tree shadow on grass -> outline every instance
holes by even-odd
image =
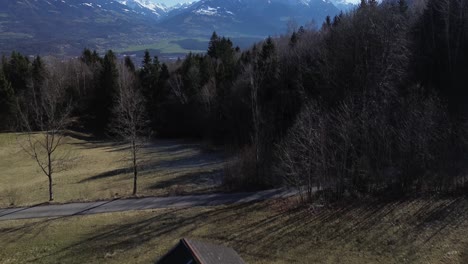
[[[127,251],[139,247],[143,244],[162,237],[170,235],[172,233],[178,233],[182,237],[189,235],[195,230],[206,224],[206,220],[214,218],[218,221],[223,221],[228,222],[237,217],[234,212],[243,208],[247,208],[252,205],[246,204],[242,204],[223,208],[217,208],[210,210],[201,210],[201,212],[195,212],[188,214],[184,214],[185,209],[174,209],[159,213],[155,216],[151,216],[143,220],[131,221],[117,227],[106,227],[96,231],[92,236],[65,247],[58,251],[35,258],[32,262],[41,261],[45,261],[51,258],[56,259],[58,257],[65,262],[76,258],[76,252],[90,252],[97,253],[103,256],[107,253],[119,250]],[[174,245],[167,245],[171,247]]]
[[[461,253],[461,262],[459,263],[468,263],[468,248],[464,248],[466,249]]]
[[[145,175],[153,173],[178,174],[183,171],[190,171],[191,169],[199,171],[202,167],[209,171],[211,167],[215,167],[223,164],[224,160],[215,155],[211,156],[207,156],[193,155],[172,160],[154,161],[148,160],[139,165],[139,172],[141,175]],[[94,175],[79,181],[79,183],[87,182],[105,179],[117,176],[131,172],[133,169],[129,167],[125,168],[116,169]],[[177,182],[179,181],[186,182],[190,181],[190,177],[197,178],[197,176],[207,176],[206,177],[221,173],[220,169],[216,169],[216,172],[203,173],[195,172],[190,172],[186,173],[181,176],[174,179],[171,181]],[[168,185],[163,183],[166,187]]]
[[[89,149],[108,147],[113,147],[125,145],[123,143],[108,139],[109,138],[97,137],[92,135],[74,132],[75,131],[67,131],[64,135],[81,141],[82,142],[73,142],[69,144]]]
[[[396,262],[415,261],[431,248],[427,243],[427,238],[436,242],[451,232],[457,232],[456,227],[467,221],[467,199],[450,199],[444,200],[419,198],[415,200],[400,200],[394,201],[370,200],[327,206],[303,206],[279,211],[272,209],[275,201],[234,205],[186,211],[186,209],[168,210],[151,215],[144,219],[130,220],[124,224],[104,226],[83,239],[52,253],[39,255],[34,261],[42,261],[59,258],[65,262],[73,260],[76,256],[76,252],[81,252],[93,259],[111,252],[128,252],[147,243],[169,247],[167,240],[175,241],[183,237],[193,237],[231,246],[248,259],[276,260],[280,259],[287,263],[306,261],[304,255],[287,254],[288,251],[309,254],[316,249],[328,250],[330,254],[346,255],[349,250],[358,249],[374,257],[381,256],[383,251]],[[170,248],[164,248],[154,256],[155,260],[165,250]],[[340,248],[349,248],[342,252]],[[466,259],[466,251],[462,257]]]
[[[286,217],[280,217],[280,219],[270,218],[251,225],[240,232],[236,232],[234,237],[240,245],[240,250],[261,258],[264,252],[284,252],[286,244],[290,250],[298,247],[311,248],[326,248],[331,251],[350,246],[363,251],[368,251],[378,257],[382,252],[394,253],[394,261],[398,262],[403,260],[414,261],[421,257],[421,251],[430,249],[426,242],[438,239],[445,239],[445,235],[455,231],[451,227],[456,227],[466,221],[467,202],[463,199],[432,206],[435,200],[417,200],[418,205],[423,208],[425,216],[421,218],[417,216],[418,212],[403,213],[410,209],[412,201],[383,201],[352,203],[336,207],[314,210],[306,208],[288,212]],[[209,236],[222,237],[226,235],[224,230]],[[432,214],[439,214],[439,220],[435,223]],[[395,228],[400,224],[405,228]],[[421,230],[421,224],[426,227]],[[440,213],[441,209],[444,213]]]
[[[143,155],[163,154],[168,155],[179,154],[183,152],[187,152],[195,150],[201,150],[202,145],[198,143],[193,142],[184,140],[164,140],[158,139],[147,142],[142,146],[142,150],[144,151]],[[106,139],[84,136],[69,135],[72,137],[82,141],[83,142],[74,142],[69,144],[74,145],[88,149],[106,148],[108,152],[119,152],[128,150],[129,148],[128,144],[124,142],[111,139]]]
[[[133,170],[130,168],[119,168],[121,169],[116,169],[98,174],[93,176],[79,181],[78,183],[83,183],[91,181],[100,180],[109,178],[113,177],[118,176],[129,173],[129,172]]]
[[[87,208],[71,215],[45,218],[28,219],[24,220],[29,222],[18,227],[8,228],[0,228],[0,234],[5,234],[14,233],[17,235],[9,242],[14,244],[17,240],[22,238],[27,235],[32,235],[32,237],[36,237],[42,234],[43,231],[51,224],[55,221],[60,220],[64,220],[70,218],[74,216],[82,215],[86,212],[99,207],[103,206],[117,200],[119,199],[115,199],[102,203],[92,207]],[[27,207],[22,209],[23,211],[36,206]]]
[[[214,155],[206,156],[208,155],[192,155],[194,156],[189,156],[170,160],[150,161],[143,163],[142,167],[146,168],[165,169],[184,169],[197,168],[218,165],[224,163],[224,159],[218,157]]]
[[[174,186],[189,185],[213,185],[213,186],[221,184],[221,178],[222,170],[215,170],[208,172],[197,172],[181,174],[180,176],[171,177],[171,178],[158,182],[150,187],[150,189],[162,189]]]
[[[148,143],[144,145],[143,150],[148,154],[154,154],[161,153],[172,154],[193,150],[199,150],[201,149],[201,145],[197,143],[184,141],[182,140],[176,141],[178,140],[157,140]]]

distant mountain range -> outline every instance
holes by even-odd
[[[8,1],[0,1],[0,53],[8,53],[15,50],[28,54],[75,56],[80,53],[84,47],[100,50],[112,49],[123,52],[135,52],[148,48],[160,53],[177,54],[192,50],[200,50],[213,31],[226,36],[241,40],[241,46],[270,35],[285,33],[288,21],[293,21],[300,25],[315,20],[319,26],[328,14],[332,16],[341,11],[329,0],[204,0],[169,7],[152,0],[22,0]],[[343,0],[333,0],[337,5]]]
[[[350,2],[349,0],[330,0],[337,8],[343,11],[346,11],[351,9],[357,5],[353,4],[353,2]]]
[[[186,35],[192,34],[205,35],[215,31],[224,35],[251,35],[264,36],[285,33],[288,21],[294,21],[299,24],[304,24],[313,20],[317,21],[321,23],[327,15],[334,15],[340,11],[330,2],[323,0],[212,0],[202,0],[187,7],[177,15],[167,18],[160,23],[161,26],[174,32]]]

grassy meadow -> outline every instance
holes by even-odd
[[[87,135],[72,133],[66,139],[66,143],[61,150],[69,153],[74,159],[73,166],[66,171],[54,175],[54,184],[55,202],[62,203],[73,201],[88,201],[130,196],[132,192],[133,176],[130,164],[126,159],[129,154],[127,146],[108,141],[94,140]],[[222,178],[223,160],[221,153],[203,151],[201,144],[186,141],[168,140],[156,140],[146,144],[142,152],[141,170],[138,184],[140,196],[158,196],[192,194],[204,193],[218,190]],[[0,137],[0,207],[23,206],[38,204],[48,201],[48,187],[47,178],[42,172],[33,159],[24,152],[21,146],[25,136],[11,133],[2,133]]]
[[[165,253],[183,237],[208,241],[234,247],[248,264],[273,263],[277,264],[302,263],[468,263],[468,197],[441,197],[404,198],[396,200],[365,199],[324,205],[317,203],[300,206],[295,198],[255,203],[208,207],[144,210],[81,216],[5,221],[0,221],[0,263],[152,263]],[[200,144],[186,141],[170,140],[158,140],[146,144],[143,153],[142,173],[140,179],[140,195],[161,195],[192,194],[218,191],[224,163],[221,153],[204,151]],[[71,133],[63,149],[77,158],[76,163],[69,171],[55,175],[56,202],[95,200],[131,196],[132,176],[124,159],[127,150],[126,146],[111,142],[95,140],[83,134]],[[1,207],[38,204],[47,201],[47,180],[32,159],[25,154],[18,143],[24,136],[15,134],[0,134],[0,203]]]
[[[398,201],[367,201],[329,206],[311,206],[298,208],[290,201],[281,200],[250,204],[213,207],[209,208],[167,209],[116,213],[48,219],[21,220],[0,222],[0,232],[2,236],[0,243],[0,263],[153,263],[183,237],[204,240],[231,246],[249,263],[391,263],[468,263],[468,200],[464,198],[417,198]]]

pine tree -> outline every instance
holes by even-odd
[[[161,71],[160,78],[162,80],[168,80],[170,76],[170,73],[168,68],[166,64],[164,62],[161,67]]]
[[[127,68],[131,73],[135,73],[136,69],[136,68],[132,60],[129,56],[125,56],[125,62],[124,60],[125,65]]]
[[[330,16],[327,16],[324,23],[323,22],[322,28],[326,29],[330,28],[332,24]]]
[[[151,57],[149,51],[145,51],[144,57],[142,62],[143,66],[139,73],[141,83],[141,87],[142,93],[146,100],[146,107],[150,121],[152,122],[153,128],[156,126],[158,117],[158,108],[162,98],[162,87],[160,83],[161,66],[158,56]]]
[[[46,69],[44,65],[40,56],[37,56],[34,60],[32,64],[32,76],[33,86],[36,91],[39,91],[40,86],[42,86],[47,74]]]
[[[92,53],[90,49],[85,48],[83,52],[81,57],[81,61],[85,63],[86,65],[91,66],[101,62],[101,58],[97,52],[94,50]]]
[[[367,5],[367,0],[361,0],[361,2],[359,6],[361,8],[365,8]]]
[[[31,64],[28,58],[17,52],[12,52],[9,62],[4,66],[3,70],[6,77],[11,84],[12,87],[16,94],[24,93],[30,85],[31,77]]]
[[[409,8],[406,0],[398,0],[398,2],[399,8],[401,13],[406,13],[408,9]]]
[[[216,32],[213,32],[212,37],[211,35],[210,41],[208,47],[207,55],[213,58],[217,58],[217,45],[220,39]]]
[[[333,27],[337,27],[339,24],[341,20],[341,17],[339,16],[334,16],[333,23],[332,22]]]
[[[297,33],[295,32],[293,32],[290,39],[289,44],[290,47],[294,47],[297,43],[298,39]]]
[[[109,50],[104,56],[102,68],[100,76],[100,85],[97,90],[94,107],[95,122],[94,127],[98,133],[102,133],[106,131],[111,119],[111,113],[113,106],[113,102],[115,98],[116,94],[118,90],[118,78],[117,59],[113,51]]]
[[[155,56],[153,57],[152,66],[152,73],[155,83],[157,83],[157,81],[159,78],[159,77],[161,66],[159,59],[157,56]]]
[[[148,50],[145,50],[144,55],[143,61],[142,61],[144,69],[146,66],[147,70],[150,66],[151,62],[151,56]]]
[[[148,102],[150,102],[154,99],[156,92],[159,75],[160,65],[158,57],[156,55],[152,60],[149,51],[145,51],[144,58],[142,62],[143,66],[139,73],[141,82],[142,90],[144,95],[147,99]]]
[[[260,53],[259,63],[263,66],[268,65],[271,63],[276,63],[276,48],[272,38],[268,37],[264,43],[262,47],[262,49]]]
[[[14,118],[15,101],[15,97],[14,92],[10,83],[6,78],[4,74],[3,69],[0,69],[0,121],[1,119],[0,125],[0,129],[7,129],[10,124]]]
[[[171,76],[168,68],[166,64],[164,62],[161,66],[161,69],[159,78],[158,87],[160,87],[161,91],[161,96],[160,101],[165,101],[166,93],[166,84],[170,77]]]
[[[302,37],[305,33],[305,28],[302,26],[300,26],[298,30],[297,35],[298,38]]]
[[[117,59],[115,55],[112,50],[109,50],[105,55],[103,61],[103,67],[101,75],[101,84],[104,91],[105,91],[107,95],[111,95],[111,97],[116,90],[117,90],[117,80],[118,76],[117,63]]]

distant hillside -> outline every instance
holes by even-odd
[[[103,51],[108,49],[136,51],[148,48],[161,53],[182,53],[189,50],[198,50],[207,38],[214,31],[218,31],[220,34],[238,39],[242,47],[254,41],[268,36],[285,32],[288,21],[294,21],[298,24],[304,24],[314,19],[319,25],[327,15],[336,15],[339,11],[329,0],[204,0],[191,4],[179,5],[171,8],[148,0],[17,0],[15,1],[0,1],[0,53],[9,53],[14,50],[33,55],[38,54],[45,55],[50,54],[72,56],[78,55],[84,47]]]
[[[0,38],[1,52],[8,52],[12,50],[18,50],[30,54],[43,54],[47,53],[74,54],[87,46],[99,49],[117,46],[127,42],[137,43],[141,41],[158,41],[157,37],[154,33],[159,32],[156,23],[157,18],[153,16],[146,16],[131,10],[126,6],[115,1],[107,0],[18,0],[14,1],[0,1]]]

